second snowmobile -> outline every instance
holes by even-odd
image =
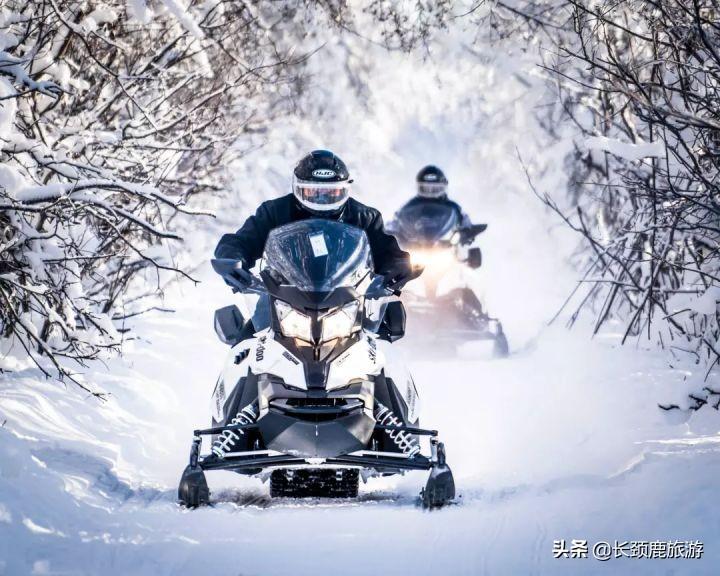
[[[226,364],[212,395],[212,427],[194,431],[189,463],[182,476],[178,493],[180,502],[191,508],[210,502],[205,473],[213,470],[228,470],[269,480],[271,496],[304,497],[356,497],[360,478],[398,474],[413,470],[429,470],[429,477],[421,495],[424,507],[440,507],[455,498],[455,484],[436,430],[419,428],[419,401],[414,382],[408,373],[392,372],[388,358],[393,352],[389,344],[404,335],[405,315],[401,301],[389,301],[394,293],[386,287],[382,276],[374,275],[371,251],[363,230],[331,220],[311,219],[292,223],[273,230],[267,240],[259,277],[242,269],[240,261],[216,259],[212,265],[237,292],[260,294],[261,301],[252,324],[246,323],[236,305],[217,310],[214,323],[219,337],[231,347]],[[201,453],[203,437],[211,440],[210,452]],[[269,316],[266,326],[260,325],[261,308]]]
[[[420,337],[428,337],[434,347],[443,340],[453,343],[460,341],[488,340],[493,342],[493,353],[497,358],[509,355],[508,342],[499,319],[489,316],[473,289],[468,286],[467,269],[480,267],[482,261],[480,248],[473,245],[476,237],[487,229],[487,224],[463,225],[459,211],[453,203],[430,201],[409,203],[398,211],[388,228],[397,238],[402,248],[410,252],[413,262],[424,266],[420,290],[410,289],[403,295],[407,303],[411,321],[417,322],[413,333]]]

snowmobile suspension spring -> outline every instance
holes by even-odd
[[[420,451],[420,447],[418,441],[409,433],[402,430],[393,430],[387,429],[385,430],[393,442],[406,454],[412,457]],[[383,426],[402,426],[403,424],[394,414],[390,409],[376,400],[375,418],[378,423]]]
[[[224,430],[213,443],[211,450],[218,458],[224,458],[225,454],[230,451],[235,444],[240,438],[244,434],[244,430]],[[228,426],[247,425],[255,423],[257,419],[257,402],[249,404],[239,411],[233,419],[227,424]]]

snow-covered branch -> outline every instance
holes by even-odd
[[[307,22],[333,20],[345,4],[333,1],[313,3],[277,2],[266,6],[217,0],[202,3],[186,0],[96,0],[58,1],[8,0],[0,8],[0,348],[32,358],[46,373],[74,379],[73,363],[82,365],[119,346],[121,339],[111,319],[152,307],[138,297],[156,291],[167,275],[190,277],[177,266],[176,250],[184,234],[167,223],[187,229],[189,218],[213,216],[202,204],[206,194],[217,194],[224,189],[225,168],[238,149],[234,144],[249,127],[260,131],[286,110],[281,104],[291,97],[305,58],[297,46],[305,37]]]
[[[585,272],[579,309],[570,317],[574,320],[582,308],[595,310],[595,332],[612,320],[624,324],[623,340],[644,338],[658,343],[673,356],[689,353],[710,372],[720,363],[720,228],[717,223],[720,212],[720,8],[719,0],[635,0],[620,3],[603,0],[547,0],[494,6],[489,15],[512,16],[513,22],[498,27],[505,30],[518,26],[517,16],[542,44],[546,60],[543,69],[551,73],[564,120],[572,122],[578,130],[571,197],[576,212],[570,216],[549,197],[541,198],[584,238],[580,262]]]

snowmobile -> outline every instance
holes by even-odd
[[[400,474],[417,469],[430,471],[420,499],[425,507],[439,507],[452,501],[455,495],[454,479],[436,430],[419,428],[419,398],[410,374],[391,371],[389,344],[405,335],[405,310],[382,276],[374,274],[370,248],[364,230],[334,221],[311,219],[285,225],[270,232],[258,276],[247,271],[235,260],[213,259],[212,266],[236,292],[261,295],[269,310],[268,326],[258,327],[260,304],[252,321],[247,323],[235,304],[215,312],[215,327],[218,337],[232,348],[212,396],[212,427],[194,431],[189,460],[178,487],[179,502],[191,508],[210,502],[205,472],[225,469],[269,481],[271,497],[357,497],[360,478]],[[203,437],[212,442],[210,453],[201,454]]]
[[[497,357],[506,357],[509,351],[507,338],[500,321],[488,315],[476,294],[468,285],[467,272],[470,268],[479,268],[482,262],[481,249],[472,246],[477,236],[487,229],[487,224],[462,225],[461,217],[454,205],[440,202],[424,202],[406,205],[398,212],[388,228],[397,238],[402,248],[410,252],[413,262],[424,266],[420,291],[409,289],[404,295],[411,321],[417,324],[412,332],[420,337],[431,336],[434,349],[445,341],[452,345],[459,341],[468,342],[482,340],[492,341],[493,355]]]

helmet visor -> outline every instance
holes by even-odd
[[[438,198],[444,196],[447,192],[447,183],[437,183],[419,182],[418,185],[417,192],[418,196],[430,198]]]
[[[303,205],[314,210],[332,210],[341,207],[346,201],[349,196],[350,190],[350,185],[348,181],[340,182],[329,182],[325,183],[307,182],[295,180],[293,184],[294,194]]]

